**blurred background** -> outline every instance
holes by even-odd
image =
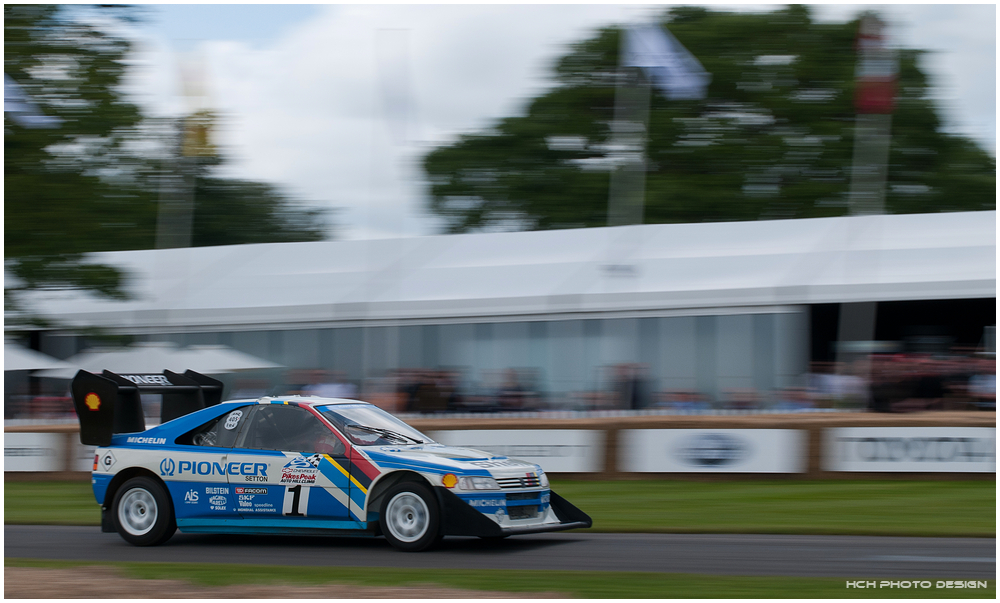
[[[996,241],[995,5],[624,6],[5,5],[5,420],[9,423],[73,419],[67,384],[77,369],[140,373],[193,369],[222,378],[229,398],[300,392],[365,399],[396,413],[669,413],[971,410],[995,408]]]

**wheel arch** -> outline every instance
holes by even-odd
[[[381,474],[369,489],[365,508],[366,514],[377,513],[380,509],[382,498],[387,490],[397,484],[403,482],[414,482],[423,484],[432,492],[434,491],[433,486],[428,479],[416,471],[403,469]]]
[[[121,487],[125,483],[129,480],[136,477],[147,477],[152,479],[161,485],[166,493],[172,507],[173,503],[169,489],[163,480],[153,472],[143,467],[129,467],[118,472],[111,480],[106,490],[104,499],[101,503],[102,509],[109,509],[115,498],[116,493]]]

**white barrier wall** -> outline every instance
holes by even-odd
[[[504,455],[538,464],[547,472],[585,473],[602,471],[605,452],[605,435],[603,431],[587,430],[554,429],[550,430],[461,430],[428,432],[431,438],[443,444],[477,449],[497,455]]]
[[[630,429],[619,431],[621,456],[619,462],[619,470],[626,472],[712,473],[801,473],[807,470],[807,432],[799,430],[749,429]]]
[[[61,471],[92,471],[93,463],[95,447],[80,445],[78,433],[4,433],[4,470],[16,472]],[[67,445],[72,446],[70,464],[67,468]]]
[[[824,431],[823,469],[827,471],[852,472],[943,472],[960,473],[996,471],[996,453],[995,428],[975,427],[860,427],[856,428],[829,428]]]
[[[634,473],[800,473],[817,470],[825,472],[871,472],[996,473],[996,427],[852,427],[823,429],[812,433],[823,438],[819,464],[809,468],[808,432],[804,429],[623,429],[618,432],[617,471]],[[550,473],[603,473],[608,453],[605,433],[603,429],[481,429],[477,430],[427,430],[428,435],[441,443],[478,449],[492,454],[505,455],[536,463]],[[95,447],[80,445],[78,433],[48,433],[8,432],[4,434],[5,472],[91,471]]]

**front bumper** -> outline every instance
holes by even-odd
[[[445,487],[435,487],[442,511],[442,535],[451,535],[491,537],[558,531],[580,528],[588,528],[592,526],[592,519],[585,513],[554,492],[550,490],[550,503],[551,509],[558,521],[523,525],[501,526],[492,519],[468,504]]]

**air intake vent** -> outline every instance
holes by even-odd
[[[502,489],[521,488],[535,488],[540,487],[540,481],[538,477],[529,474],[522,477],[514,477],[496,478],[496,480]]]

